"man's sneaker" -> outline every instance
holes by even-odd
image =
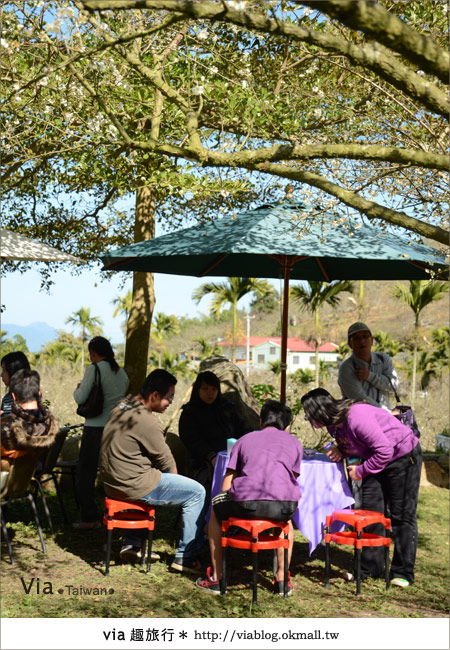
[[[120,556],[123,561],[133,563],[140,562],[142,558],[142,550],[139,546],[126,545],[122,547],[120,552]],[[152,551],[151,556],[151,560],[156,561],[160,560],[160,555]]]
[[[391,586],[392,585],[398,586],[404,588],[409,586],[410,582],[406,579],[398,577],[394,578],[390,581]]]
[[[211,575],[212,571],[212,567],[208,567],[206,573],[206,578],[198,578],[196,581],[196,586],[211,593],[215,595],[220,595],[221,592],[220,587],[220,581],[214,581]]]
[[[186,572],[196,574],[201,574],[204,570],[201,563],[199,559],[194,557],[190,557],[186,558],[181,556],[179,557],[175,557],[172,563],[170,568],[175,571],[180,572]]]
[[[278,581],[275,578],[273,581],[273,589],[275,594],[280,596],[284,596],[284,580]],[[288,572],[288,585],[287,596],[291,595],[293,591],[293,586],[290,580],[290,572]]]

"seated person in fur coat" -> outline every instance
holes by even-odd
[[[10,414],[1,419],[1,471],[8,471],[15,458],[30,453],[35,453],[37,457],[43,456],[55,440],[59,429],[58,422],[45,406],[38,402],[41,395],[40,384],[40,378],[38,372],[27,369],[18,370],[11,378],[10,391],[14,400]]]

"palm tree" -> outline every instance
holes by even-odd
[[[417,356],[419,338],[420,316],[423,309],[432,302],[442,299],[444,293],[448,292],[449,288],[447,283],[443,281],[419,280],[413,280],[409,282],[409,286],[402,284],[397,284],[393,291],[393,297],[410,306],[414,314],[413,358],[412,367],[411,398],[410,396],[411,406],[414,408],[415,399]]]
[[[299,285],[295,285],[290,288],[290,293],[291,299],[299,305],[300,309],[307,311],[314,314],[315,324],[315,330],[313,338],[315,345],[315,387],[319,387],[319,347],[321,342],[320,331],[320,309],[324,304],[328,304],[334,308],[339,304],[340,298],[339,294],[343,292],[353,292],[353,283],[350,281],[340,281],[332,283],[328,283],[320,281],[308,281],[305,286]]]
[[[152,351],[149,357],[150,365],[150,369],[153,370],[157,368],[162,368],[178,376],[183,376],[190,378],[193,372],[191,368],[189,359],[181,359],[179,355],[171,353],[167,350],[163,350],[162,355],[154,351]]]
[[[373,335],[375,345],[373,347],[374,351],[383,351],[388,354],[391,358],[395,356],[401,352],[405,349],[405,344],[399,341],[394,339],[387,333],[378,329]]]
[[[173,315],[167,315],[158,311],[152,324],[151,336],[154,341],[159,357],[159,367],[161,367],[161,353],[164,349],[163,340],[173,334],[177,334],[180,330],[179,320]]]
[[[436,329],[431,332],[431,338],[433,346],[432,350],[424,351],[418,361],[418,370],[423,372],[420,382],[421,389],[425,390],[432,378],[442,377],[443,368],[449,368],[449,326],[444,327]]]
[[[268,284],[266,280],[261,280],[254,278],[228,277],[228,282],[219,283],[213,282],[206,283],[197,288],[192,294],[192,298],[197,305],[205,295],[213,294],[210,310],[210,313],[215,315],[218,320],[220,317],[222,308],[226,305],[231,305],[232,315],[232,330],[231,334],[232,344],[232,362],[235,363],[236,359],[236,348],[238,323],[237,312],[237,305],[240,299],[249,293],[253,293],[257,296],[263,296],[267,294],[268,290]]]
[[[200,352],[200,359],[203,360],[207,358],[216,354],[222,353],[219,347],[216,343],[211,344],[203,337],[193,338],[193,341],[199,344],[201,349]]]
[[[54,365],[60,363],[75,363],[80,360],[80,351],[74,348],[69,346],[64,342],[59,340],[55,340],[46,345],[41,354],[41,359],[44,365]]]
[[[132,303],[132,290],[129,290],[125,296],[119,296],[112,301],[112,304],[116,307],[113,314],[113,318],[120,314],[123,314],[125,318],[125,328],[130,314]]]
[[[80,309],[67,318],[65,323],[80,327],[81,331],[81,377],[84,373],[84,345],[87,338],[86,333],[93,335],[102,330],[101,329],[102,322],[100,318],[95,316],[91,316],[89,308],[80,307]]]

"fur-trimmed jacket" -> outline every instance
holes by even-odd
[[[59,430],[59,425],[56,419],[45,406],[40,405],[38,414],[23,409],[14,401],[11,413],[1,419],[1,448],[10,451],[16,450],[21,451],[38,451],[48,449],[53,443]]]

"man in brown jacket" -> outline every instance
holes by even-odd
[[[141,500],[153,505],[182,507],[182,534],[171,568],[177,571],[202,572],[198,555],[204,543],[203,516],[205,497],[205,488],[192,479],[179,475],[171,452],[165,441],[161,422],[153,413],[163,413],[174,399],[176,378],[162,368],[149,373],[137,397],[129,396],[120,402],[112,411],[103,433],[100,455],[100,474],[106,494],[111,498]],[[126,534],[121,552],[122,559],[140,559],[142,537],[139,531]]]

